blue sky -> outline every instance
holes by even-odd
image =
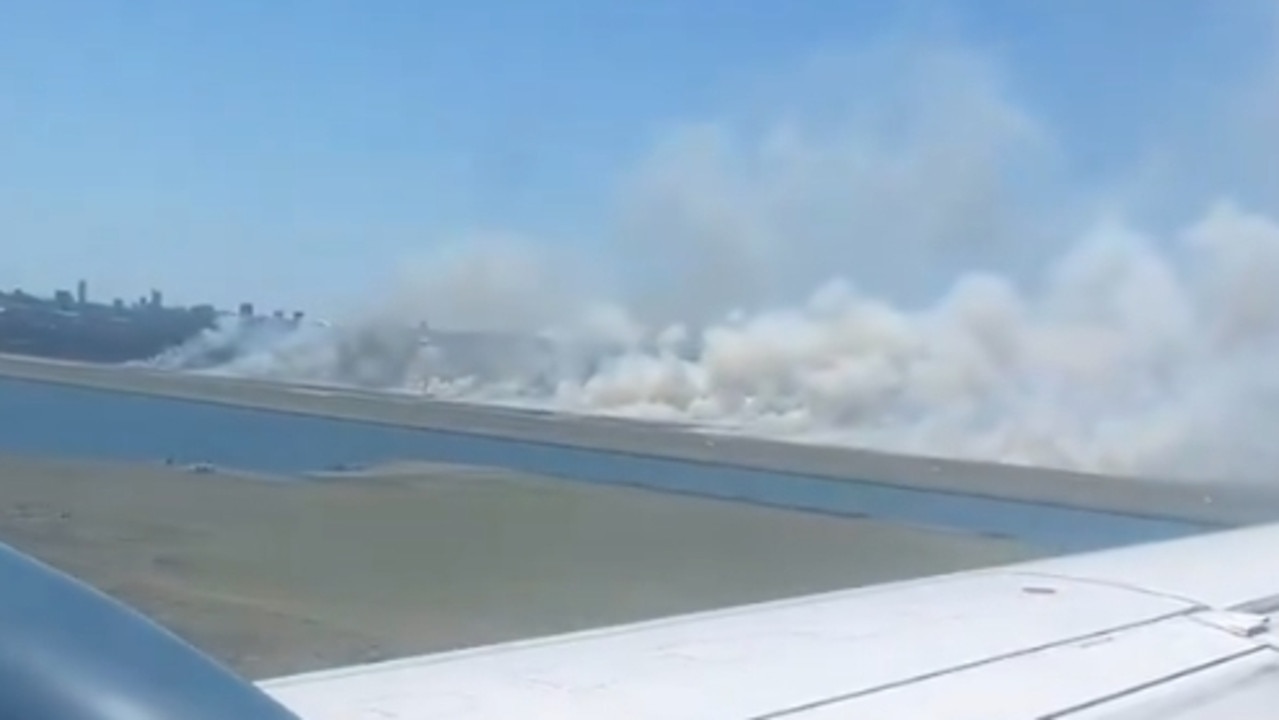
[[[329,309],[376,291],[405,259],[478,228],[531,232],[550,244],[575,246],[587,256],[607,256],[618,184],[674,125],[756,111],[816,58],[856,56],[866,48],[899,41],[959,45],[989,61],[1018,105],[1049,125],[1068,174],[1080,182],[1104,182],[1140,164],[1154,137],[1194,134],[1214,107],[1261,78],[1272,63],[1272,20],[1266,3],[1185,0],[1033,3],[1002,0],[875,2],[868,0],[584,0],[425,2],[411,0],[175,3],[155,0],[14,0],[0,11],[0,286],[42,290],[87,277],[96,293],[136,296],[155,286],[179,301],[257,299],[262,304]]]

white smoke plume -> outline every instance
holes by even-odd
[[[535,404],[569,411],[679,420],[764,435],[926,454],[1164,477],[1267,479],[1279,466],[1279,222],[1223,197],[1204,203],[1200,219],[1172,233],[1145,235],[1105,200],[1068,190],[1068,165],[1046,127],[1010,100],[996,67],[958,49],[881,47],[850,63],[818,63],[804,76],[823,101],[805,104],[804,91],[773,104],[786,110],[762,121],[697,123],[674,129],[623,184],[610,266],[596,265],[511,234],[474,238],[407,265],[395,288],[362,314],[329,328],[311,327],[280,336],[231,327],[163,358],[172,367],[216,366],[216,371],[288,379],[359,384],[490,402]]]

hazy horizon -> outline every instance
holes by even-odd
[[[382,384],[452,397],[684,420],[800,439],[1137,474],[1267,477],[1279,458],[1269,439],[1279,428],[1279,284],[1279,140],[1279,8],[1271,1],[1032,6],[1009,2],[704,2],[423,5],[316,2],[297,12],[238,1],[202,6],[52,2],[26,8],[0,32],[5,110],[0,112],[4,235],[10,239],[0,287],[51,288],[89,277],[97,294],[133,296],[159,286],[172,302],[254,300],[262,309],[299,308],[337,320],[343,329],[278,338],[219,336],[240,350],[223,372],[352,381],[373,365]],[[425,320],[433,326],[546,333],[574,349],[535,378],[447,372],[386,328]]]

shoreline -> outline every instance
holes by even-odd
[[[1279,519],[1279,489],[1259,485],[1172,481],[1098,475],[1054,469],[938,458],[895,455],[873,450],[805,444],[739,435],[720,434],[625,418],[568,415],[500,406],[437,400],[408,395],[122,367],[79,364],[0,355],[0,377],[242,408],[264,412],[309,416],[450,434],[484,437],[724,467],[729,467],[934,493],[987,498],[1162,520],[1170,519],[1226,527]]]
[[[37,458],[0,454],[0,540],[85,581],[147,614],[242,674],[254,679],[583,629],[1011,562],[1050,554],[1047,550],[1015,541],[912,527],[868,519],[837,518],[726,501],[574,483],[480,467],[403,463],[314,482],[273,482],[216,471],[202,475],[165,465]]]

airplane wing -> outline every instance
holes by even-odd
[[[130,608],[26,556],[0,544],[0,717],[30,720],[465,720],[477,718],[686,718],[735,720],[861,718],[980,720],[1055,718],[1074,720],[1244,720],[1273,717],[1279,704],[1279,657],[1270,616],[1279,609],[1279,524],[782,601],[534,640],[248,683]]]
[[[800,719],[855,718],[967,719],[1176,720],[1269,718],[1279,711],[1279,659],[1269,614],[1279,608],[1279,524],[699,614],[529,641],[306,674],[262,682],[260,689],[305,720],[527,718]]]

